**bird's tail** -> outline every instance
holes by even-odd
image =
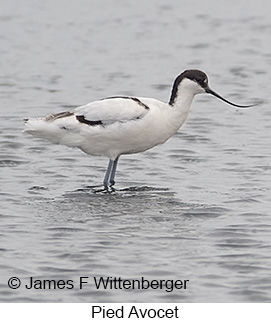
[[[54,124],[47,121],[43,118],[31,118],[27,119],[24,119],[25,127],[26,128],[22,131],[28,133],[36,137],[45,139],[53,143],[59,143],[59,138],[61,134],[61,129]]]

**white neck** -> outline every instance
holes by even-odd
[[[176,124],[177,129],[179,129],[183,123],[184,123],[188,116],[192,102],[194,97],[200,91],[195,91],[195,87],[193,90],[190,85],[194,86],[194,82],[189,81],[189,79],[187,83],[185,79],[178,87],[178,90],[176,94],[176,96],[172,105],[172,110],[173,108],[172,114],[174,119],[174,124]]]

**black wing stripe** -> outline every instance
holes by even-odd
[[[139,99],[135,97],[123,96],[113,96],[111,97],[107,97],[102,99],[102,100],[111,99],[120,99],[118,98],[125,99],[129,99],[135,101],[137,103],[141,106],[148,110],[149,110],[149,106],[144,103]]]
[[[103,125],[102,121],[101,120],[93,121],[92,121],[85,119],[85,116],[83,115],[77,115],[76,118],[79,122],[84,123],[91,126],[102,125]]]

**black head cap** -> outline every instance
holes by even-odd
[[[182,80],[186,78],[198,83],[201,87],[205,89],[208,88],[208,79],[207,75],[203,72],[199,70],[193,69],[189,70],[186,70],[177,77],[174,82],[170,99],[169,104],[172,105],[174,104],[175,99],[177,95],[178,87]]]
[[[208,86],[208,79],[207,75],[203,72],[199,70],[187,70],[178,76],[182,78],[182,79],[187,78],[198,83],[201,87],[206,88],[204,87]]]

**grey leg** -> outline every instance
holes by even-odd
[[[103,183],[105,188],[108,188],[108,184],[110,175],[112,171],[113,163],[114,161],[110,159],[108,165],[106,173],[104,179]]]
[[[110,178],[109,183],[110,181],[110,186],[113,186],[115,183],[114,179],[115,177],[117,166],[119,158],[118,156],[113,162],[113,166],[112,166]]]

